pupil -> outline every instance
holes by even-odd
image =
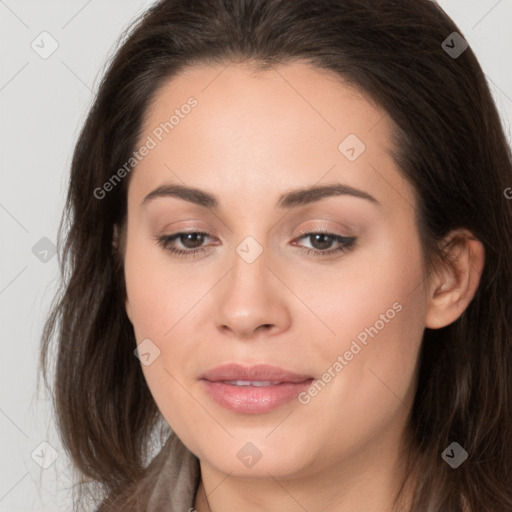
[[[183,236],[185,237],[185,241],[184,245],[188,248],[196,248],[201,246],[203,241],[203,234],[197,233],[189,233],[184,235]],[[194,237],[198,237],[198,239],[194,240]],[[192,242],[190,246],[189,242]],[[183,243],[183,238],[182,241]]]
[[[315,242],[319,239],[320,239],[320,247],[316,248],[323,249],[328,249],[331,244],[331,240],[329,235],[323,234],[315,234],[317,235],[312,235],[315,240]],[[315,246],[315,243],[312,245]]]

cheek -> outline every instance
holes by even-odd
[[[308,322],[311,332],[316,322],[317,330],[315,350],[319,352],[324,362],[350,349],[353,340],[357,340],[369,355],[370,342],[386,352],[397,354],[414,340],[420,339],[423,328],[426,305],[422,292],[423,273],[419,243],[411,229],[409,237],[403,237],[398,234],[376,235],[374,239],[365,241],[364,246],[342,259],[338,265],[319,267],[302,274],[295,281],[294,290],[316,315],[310,315]]]
[[[390,243],[366,258],[361,259],[351,275],[346,278],[347,288],[338,293],[338,316],[333,309],[330,319],[337,334],[336,341],[329,345],[329,350],[324,350],[324,360],[332,365],[341,354],[343,370],[338,367],[340,377],[334,379],[331,398],[345,404],[344,410],[351,409],[362,422],[357,428],[363,428],[366,421],[373,415],[375,426],[403,404],[411,405],[416,366],[423,333],[426,304],[422,286],[423,276],[419,246],[410,243],[407,249],[399,244]]]
[[[406,412],[412,404],[415,387],[415,374],[424,325],[426,305],[421,286],[423,275],[419,247],[409,243],[408,251],[400,244],[383,242],[371,253],[360,257],[337,287],[331,283],[323,300],[327,304],[335,304],[324,318],[329,322],[336,334],[331,344],[317,344],[317,350],[321,350],[324,369],[336,375],[318,395],[316,407],[332,411],[333,422],[345,422],[350,417],[350,428],[341,436],[356,435],[358,431],[376,435],[393,416]],[[332,403],[344,405],[333,408]]]
[[[187,345],[182,342],[184,334],[181,328],[193,315],[192,311],[187,312],[196,301],[199,292],[189,281],[185,281],[177,270],[170,271],[171,267],[161,257],[158,250],[148,244],[134,242],[132,247],[127,243],[125,262],[125,273],[127,297],[130,305],[131,317],[137,344],[149,338],[159,350],[158,355],[149,365],[141,364],[141,368],[149,388],[157,404],[167,421],[180,421],[180,411],[190,411],[191,416],[195,415],[194,403],[190,396],[179,383],[183,382],[182,373],[185,369],[188,356]],[[197,422],[201,419],[198,411]]]
[[[201,290],[206,287],[190,278],[189,274],[187,279],[184,272],[180,272],[180,265],[171,265],[163,250],[143,242],[139,244],[127,245],[125,261],[125,274],[127,297],[130,307],[132,322],[139,342],[141,337],[146,337],[157,340],[163,340],[166,336],[170,336],[174,327],[180,320],[193,306],[201,295]]]

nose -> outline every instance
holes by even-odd
[[[267,251],[265,248],[258,258],[250,264],[237,254],[234,259],[232,268],[217,291],[215,312],[217,327],[226,335],[246,340],[255,338],[264,333],[268,336],[273,335],[288,329],[291,321],[290,311],[286,302],[287,298],[286,289],[282,282],[274,275],[280,271],[269,267],[268,262]]]

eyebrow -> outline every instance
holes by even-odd
[[[342,184],[331,184],[333,185],[313,186],[297,189],[281,195],[278,200],[277,207],[283,209],[289,209],[313,203],[332,196],[347,195],[367,200],[379,206],[380,202],[374,197],[366,192],[350,186]],[[218,209],[220,203],[216,196],[198,188],[174,184],[165,184],[158,187],[145,196],[141,204],[142,207],[154,199],[164,197],[176,197],[207,208]]]

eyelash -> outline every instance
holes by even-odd
[[[326,257],[338,253],[348,252],[354,248],[357,240],[355,237],[346,237],[323,231],[315,231],[302,234],[298,240],[320,234],[331,238],[340,243],[345,244],[336,248],[323,251],[302,247],[299,248],[307,254],[316,257]],[[188,250],[184,250],[173,247],[168,248],[168,245],[183,235],[192,234],[209,236],[208,233],[197,231],[191,231],[187,232],[178,232],[174,234],[156,237],[157,243],[167,251],[179,257],[189,257],[205,251],[204,247]]]

